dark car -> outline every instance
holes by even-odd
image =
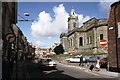
[[[107,57],[103,57],[105,58],[100,59],[100,67],[103,68],[107,68]]]

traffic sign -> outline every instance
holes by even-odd
[[[9,43],[13,43],[14,42],[16,38],[14,34],[10,33],[9,32],[6,36],[6,41],[11,42]]]
[[[103,47],[107,45],[107,40],[103,39],[101,40],[100,41],[100,45]]]

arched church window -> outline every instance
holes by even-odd
[[[103,38],[103,34],[100,34],[100,40],[104,39]]]
[[[91,38],[89,40],[91,41],[89,41],[91,45],[92,43],[92,36],[88,37]]]
[[[87,37],[87,46],[89,43],[89,37]]]
[[[79,40],[79,46],[83,46],[83,37],[80,37]]]

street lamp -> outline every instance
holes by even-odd
[[[25,22],[23,21],[29,22],[33,22],[35,20],[31,19],[31,20],[26,19],[22,16],[18,14],[18,16],[22,18],[23,19],[21,19],[17,21],[22,21]],[[24,13],[24,16],[30,16],[29,13]]]
[[[24,13],[25,16],[30,16],[29,13]]]

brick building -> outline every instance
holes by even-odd
[[[109,12],[108,27],[108,49],[109,63],[109,68],[110,70],[119,71],[120,73],[120,1],[114,3],[111,5],[110,14]]]

